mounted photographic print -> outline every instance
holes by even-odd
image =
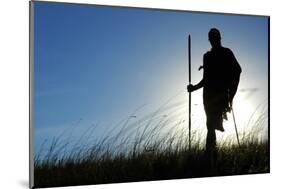
[[[161,180],[264,173],[270,173],[269,142],[269,16],[201,12],[82,4],[30,1],[30,187],[53,187]]]

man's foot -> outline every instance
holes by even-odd
[[[215,129],[220,131],[223,132],[224,132],[224,128],[223,128],[222,124],[220,125],[218,125]]]

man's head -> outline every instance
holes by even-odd
[[[217,47],[221,46],[221,36],[219,30],[215,28],[211,28],[208,34],[209,39],[210,43],[214,49],[214,47]]]

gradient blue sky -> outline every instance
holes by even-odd
[[[34,33],[34,60],[35,80],[34,109],[35,146],[39,146],[45,138],[50,138],[60,131],[79,123],[80,127],[97,123],[104,129],[128,116],[136,109],[144,105],[143,115],[148,114],[160,106],[171,97],[177,95],[175,102],[182,104],[181,116],[187,116],[187,96],[185,91],[187,82],[187,37],[190,33],[192,37],[192,77],[193,83],[200,81],[203,73],[196,70],[202,63],[202,55],[210,49],[207,34],[210,28],[215,27],[221,31],[222,37],[222,45],[231,48],[243,69],[239,88],[242,96],[250,87],[256,93],[243,101],[251,102],[251,106],[255,107],[267,99],[268,87],[268,17],[262,17],[183,12],[121,8],[35,2]],[[201,90],[193,94],[195,103],[202,104]],[[203,108],[199,109],[204,117]]]

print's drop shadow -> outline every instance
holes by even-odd
[[[29,184],[28,180],[21,180],[17,182],[19,183],[18,184],[22,187],[29,188]]]

